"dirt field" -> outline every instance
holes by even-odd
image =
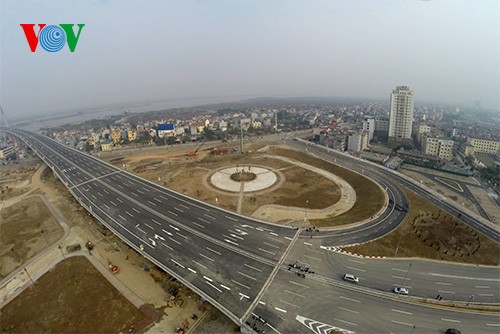
[[[0,212],[0,227],[1,231],[0,236],[0,280],[4,278],[10,273],[22,265],[25,261],[34,256],[44,249],[51,245],[63,236],[64,231],[45,205],[41,198],[36,196],[32,196],[20,202],[5,208]]]
[[[40,278],[35,285],[31,286],[1,310],[0,321],[2,333],[39,333],[43,332],[60,333],[114,333],[125,331],[145,317],[143,313],[122,296],[91,264],[85,257],[73,257],[61,262],[55,267]]]
[[[361,245],[345,248],[346,251],[367,255],[379,255],[389,257],[417,257],[448,261],[490,265],[498,265],[500,261],[500,245],[494,241],[475,231],[453,217],[441,211],[430,202],[417,196],[412,191],[404,190],[410,202],[410,208],[408,216],[398,228],[380,239]]]

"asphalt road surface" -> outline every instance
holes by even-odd
[[[360,259],[331,251],[329,247],[367,241],[385,234],[400,224],[406,215],[408,203],[396,180],[437,204],[494,239],[499,240],[498,230],[485,225],[441,199],[427,193],[416,185],[373,166],[296,141],[286,141],[290,146],[359,172],[375,180],[388,192],[389,204],[381,216],[368,224],[335,232],[320,232],[313,238],[305,231],[260,222],[192,199],[147,181],[86,154],[69,148],[46,137],[28,132],[10,129],[6,130],[23,139],[48,165],[84,207],[128,244],[212,303],[237,323],[244,323],[261,331],[284,333],[294,332],[311,333],[326,333],[327,329],[337,328],[358,333],[398,333],[402,332],[427,333],[440,333],[448,327],[457,327],[465,332],[498,333],[500,324],[498,313],[478,313],[425,306],[424,302],[441,294],[446,302],[450,300],[477,303],[498,303],[500,290],[498,268],[453,264],[423,260]],[[343,282],[342,277],[346,271],[360,277],[358,285]],[[410,288],[410,296],[397,296],[390,291],[398,285]]]

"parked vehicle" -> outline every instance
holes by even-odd
[[[397,294],[403,295],[407,295],[409,294],[409,290],[407,288],[403,287],[398,287],[394,288],[393,292]]]

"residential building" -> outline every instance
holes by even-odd
[[[453,140],[441,138],[430,137],[424,134],[423,139],[423,152],[428,155],[435,156],[439,157],[440,160],[445,160],[447,161],[452,159],[453,155],[453,148],[454,144]]]
[[[468,144],[473,146],[473,150],[472,155],[479,153],[489,154],[494,155],[499,154],[500,146],[500,140],[496,139],[483,138],[467,136],[467,144]]]
[[[392,91],[391,98],[390,109],[389,132],[388,136],[389,141],[389,145],[394,145],[411,142],[414,102],[414,97],[413,93],[408,86],[398,86]]]
[[[111,151],[112,149],[112,143],[113,145],[112,141],[108,140],[106,140],[100,144],[101,150],[104,151]]]
[[[368,148],[368,140],[369,136],[367,131],[357,131],[359,132],[352,133],[348,135],[348,144],[347,148],[349,152],[350,151],[357,152],[362,151]]]
[[[114,128],[111,133],[111,137],[113,142],[113,144],[118,144],[121,140],[122,136],[122,132],[118,128]]]
[[[420,124],[417,131],[417,135],[416,135],[418,143],[421,145],[423,145],[424,136],[427,134],[429,134],[431,131],[431,127],[424,123]]]
[[[133,141],[137,139],[137,131],[135,130],[128,130],[128,139],[129,141]]]
[[[373,138],[374,133],[375,129],[375,119],[371,117],[366,117],[363,121],[363,130],[364,130],[368,132],[368,139],[370,142]]]

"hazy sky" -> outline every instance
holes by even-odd
[[[36,1],[0,0],[0,103],[8,115],[19,116],[68,110],[118,102],[182,97],[255,96],[335,96],[388,98],[395,85],[406,84],[414,90],[416,101],[445,101],[461,104],[480,100],[483,107],[500,109],[500,0],[445,0],[423,1],[416,0],[236,1]],[[39,46],[34,54],[30,50],[20,23],[86,23],[74,53],[65,46],[60,52],[48,53]]]

